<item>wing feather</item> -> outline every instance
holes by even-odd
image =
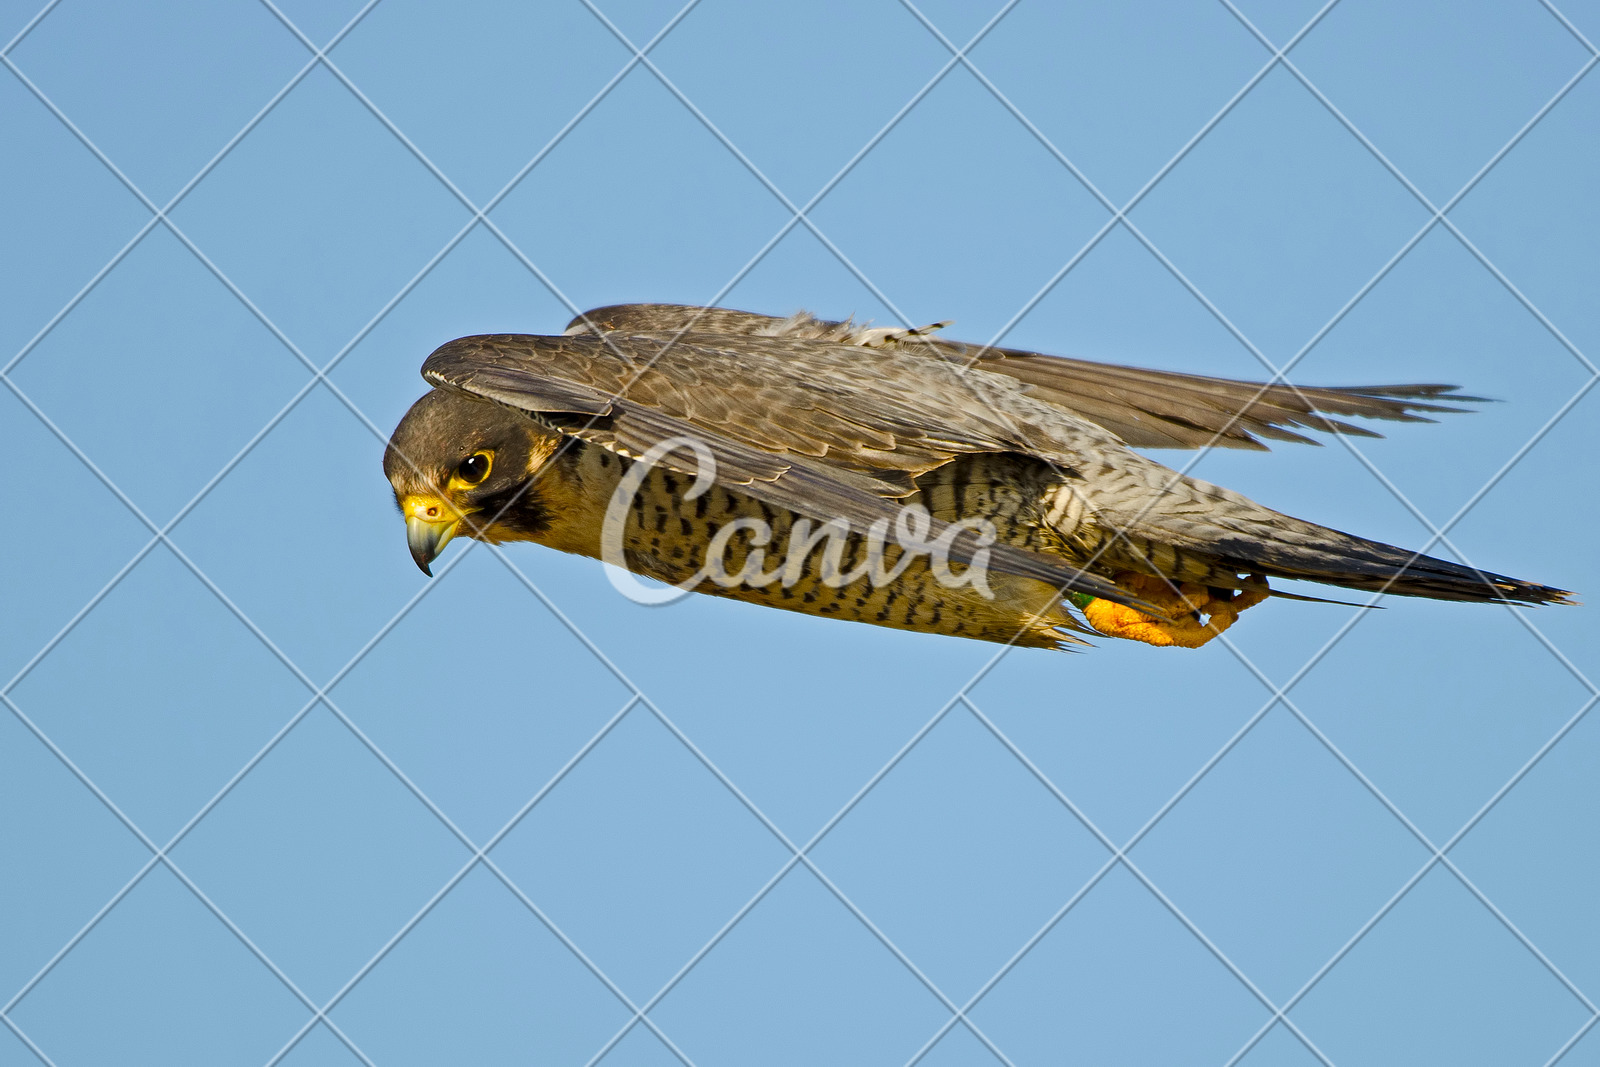
[[[1467,411],[1457,404],[1483,402],[1481,398],[1454,393],[1455,386],[1437,384],[1331,387],[1274,385],[1101,363],[1007,348],[986,348],[923,335],[901,344],[898,349],[961,364],[971,363],[1027,384],[1035,398],[1077,414],[1116,434],[1123,442],[1137,447],[1190,449],[1208,446],[1266,450],[1260,438],[1311,444],[1321,443],[1289,427],[1372,437],[1383,435],[1327,415],[1351,416],[1403,422],[1432,422],[1425,414]],[[572,320],[568,333],[644,333],[672,335],[683,332],[765,336],[791,336],[846,342],[868,333],[848,322],[818,320],[803,314],[786,319],[727,309],[657,304],[638,304],[596,308]]]
[[[661,335],[612,335],[602,336],[485,335],[452,341],[432,354],[422,368],[425,379],[532,411],[564,411],[595,415],[651,409],[681,421],[693,432],[720,434],[773,454],[826,458],[829,464],[860,472],[884,469],[924,473],[963,453],[1028,450],[1015,428],[976,396],[968,384],[991,375],[959,375],[954,368],[914,356],[792,339],[730,335],[688,335],[677,341]],[[1001,392],[1021,396],[1021,388],[1001,377]],[[864,374],[863,360],[878,364]]]

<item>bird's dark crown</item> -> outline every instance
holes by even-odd
[[[555,450],[560,440],[528,417],[497,404],[437,388],[419,399],[400,421],[384,453],[384,471],[395,492],[397,503],[413,493],[441,497],[463,514],[532,534],[548,521],[541,501],[528,485],[530,478]],[[471,485],[461,477],[463,463],[476,456],[488,457],[488,471],[481,481]]]

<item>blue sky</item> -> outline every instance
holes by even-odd
[[[1600,590],[1596,497],[1600,104],[1593,0],[1483,3],[806,3],[294,3],[0,2],[5,258],[0,265],[0,440],[16,489],[0,612],[0,1065],[156,1059],[172,1064],[685,1063],[1541,1063],[1600,1064],[1600,867],[1597,619],[1591,607],[1524,611],[1389,599],[1379,611],[1274,601],[1196,653],[1109,641],[1070,657],[830,622],[700,597],[650,609],[621,598],[594,563],[531,546],[452,546],[431,583],[414,570],[380,465],[383,438],[424,388],[415,370],[433,347],[463,333],[560,331],[575,307],[653,299],[952,326],[951,336],[1189,372],[1323,384],[1447,381],[1499,402],[1372,439],[1199,456],[1192,472],[1310,520],[1440,554],[1580,592]]]

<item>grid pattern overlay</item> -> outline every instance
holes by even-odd
[[[843,1062],[1600,1063],[1594,625],[1584,613],[1373,602],[1384,609],[1263,607],[1203,654],[1105,647],[1073,658],[871,631],[693,599],[663,610],[620,603],[593,566],[538,550],[464,544],[418,586],[376,461],[431,345],[468,331],[553,331],[584,306],[649,298],[926,323],[963,300],[959,336],[1060,350],[1061,323],[1087,322],[1077,344],[1131,337],[1107,358],[1152,363],[1141,343],[1194,346],[1192,371],[1288,381],[1486,377],[1513,402],[1377,443],[1340,438],[1317,454],[1190,455],[1173,464],[1318,521],[1336,500],[1364,533],[1594,595],[1587,460],[1597,443],[1594,278],[1595,13],[1542,2],[1407,10],[1336,0],[1293,16],[1236,2],[1058,18],[1017,0],[983,11],[897,3],[784,11],[694,0],[675,12],[594,0],[516,10],[372,0],[339,13],[271,1],[135,11],[57,0],[0,28],[20,195],[6,197],[22,242],[0,373],[6,452],[21,457],[30,552],[8,580],[0,767],[12,835],[0,970],[0,1063]],[[1068,42],[1131,74],[1121,84],[1070,84]]]

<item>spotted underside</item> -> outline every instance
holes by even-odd
[[[818,523],[718,483],[687,500],[693,477],[656,466],[630,495],[621,540],[629,570],[672,584],[692,583],[695,591],[798,612],[891,627],[1035,647],[1061,647],[1078,642],[1068,632],[1086,630],[1064,608],[1058,589],[1043,582],[989,571],[977,582],[958,561],[948,564],[956,583],[941,578],[927,554],[916,554],[901,567],[905,550],[890,537],[882,550],[881,573],[896,575],[887,583],[873,580],[869,539],[857,530],[845,535],[830,573],[827,541],[818,539]],[[1094,566],[1096,553],[1116,564],[1149,552],[1179,566],[1174,575],[1186,582],[1221,581],[1236,587],[1238,576],[1205,563],[1200,557],[1152,551],[1159,546],[1122,544],[1086,521],[1083,510],[1060,503],[1069,492],[1049,466],[1024,456],[998,454],[963,457],[917,479],[918,489],[902,503],[926,507],[935,518],[987,520],[999,542]],[[598,446],[580,444],[543,476],[563,484],[561,493],[591,500],[608,499],[633,462]],[[759,524],[760,534],[742,528],[728,537],[718,557],[723,575],[749,579],[725,585],[707,574],[708,550],[721,530],[742,518]],[[1155,598],[1170,592],[1163,583],[1147,590]],[[827,578],[867,570],[847,583]],[[1190,606],[1171,601],[1180,617],[1190,613]],[[583,553],[602,556],[598,539]],[[1150,623],[1149,615],[1129,615]]]

